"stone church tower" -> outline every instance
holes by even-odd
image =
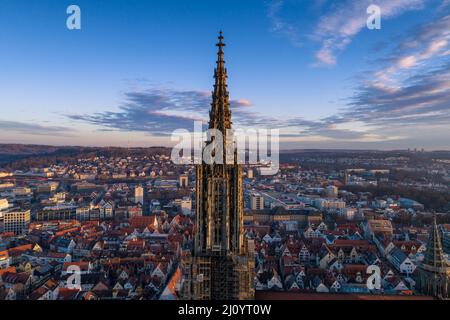
[[[419,267],[416,284],[416,288],[422,293],[427,295],[431,295],[439,299],[448,299],[450,296],[450,268],[444,256],[440,233],[436,221],[436,215],[434,218],[433,224],[423,262]]]
[[[237,155],[235,151],[231,156],[232,162],[226,160],[231,158],[225,152],[227,144],[233,145],[233,141],[227,141],[227,132],[232,126],[229,96],[227,89],[227,72],[224,59],[224,46],[222,32],[220,32],[218,45],[218,58],[214,76],[215,81],[210,112],[209,129],[217,129],[222,133],[223,141],[216,140],[216,143],[222,143],[222,163],[217,161],[211,164],[203,162],[197,165],[196,200],[196,218],[195,241],[193,252],[184,256],[182,262],[185,280],[182,293],[184,299],[209,300],[254,299],[254,243],[244,237],[243,222],[243,198],[242,165],[237,163]]]

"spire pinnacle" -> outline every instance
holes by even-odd
[[[224,37],[223,36],[222,31],[220,31],[218,36],[219,42],[215,45],[219,48],[218,53],[217,69],[224,69],[224,54],[223,47],[227,45],[224,43],[223,42]]]
[[[426,252],[425,251],[424,264],[432,266],[436,268],[441,268],[447,265],[444,256],[441,239],[439,230],[437,224],[437,218],[435,213],[433,216],[433,221],[429,239]]]
[[[222,31],[219,31],[219,35],[218,37],[219,41],[220,42],[215,45],[219,47],[220,50],[223,46],[225,46],[224,42],[223,44],[223,39],[224,39]]]
[[[224,54],[223,47],[226,45],[223,41],[224,38],[222,32],[220,30],[218,38],[219,42],[215,45],[219,48],[218,51],[218,57],[214,74],[215,83],[214,84],[214,89],[212,95],[213,99],[210,114],[210,128],[215,128],[223,130],[231,127],[231,112],[229,108],[229,98],[227,88],[227,71],[225,67]]]

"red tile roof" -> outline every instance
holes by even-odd
[[[255,294],[255,299],[258,300],[433,300],[433,297],[429,296],[422,296],[400,295],[379,295],[357,294],[344,294],[322,293],[289,292],[263,291],[257,291]]]

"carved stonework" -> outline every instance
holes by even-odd
[[[440,233],[439,232],[436,221],[436,217],[434,217],[433,225],[425,254],[424,259],[418,270],[416,287],[422,294],[431,295],[439,299],[448,299],[450,296],[450,267],[447,262],[443,251]]]
[[[225,152],[223,152],[223,164],[208,164],[204,163],[197,165],[196,200],[197,207],[196,218],[196,230],[195,241],[192,259],[187,259],[184,268],[189,270],[185,274],[189,288],[183,290],[185,299],[254,299],[253,281],[254,275],[254,264],[253,245],[248,243],[243,234],[243,201],[242,166],[236,162],[236,153],[234,163],[227,165]],[[222,32],[220,33],[218,47],[218,59],[214,74],[215,81],[210,114],[209,128],[221,130],[223,138],[223,150],[226,150],[226,138],[227,130],[231,129],[231,115],[227,85],[227,72],[225,66],[223,47],[224,47]]]

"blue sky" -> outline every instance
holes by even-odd
[[[124,1],[2,0],[0,15],[0,142],[66,145],[108,145],[135,146],[168,145],[170,132],[178,128],[193,129],[192,119],[206,119],[209,106],[218,30],[223,30],[226,44],[225,55],[229,78],[229,87],[235,126],[246,127],[280,128],[282,148],[324,148],[397,149],[401,148],[450,149],[450,0],[386,0],[370,1],[284,0],[262,1],[258,0]],[[67,30],[66,25],[66,9],[71,3],[81,7],[81,30]],[[381,9],[381,30],[368,30],[366,7],[376,3]]]

